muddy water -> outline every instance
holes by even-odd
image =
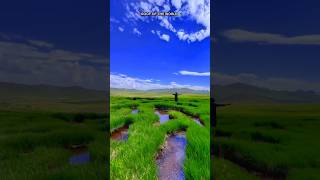
[[[112,140],[123,141],[127,141],[128,139],[128,133],[129,125],[126,125],[117,129],[112,132],[111,137]]]
[[[160,110],[156,110],[155,113],[156,114],[159,116],[160,120],[160,124],[167,122],[169,119],[170,121],[170,119],[169,115],[167,111]]]
[[[185,178],[183,169],[183,165],[185,157],[185,150],[187,142],[185,132],[180,132],[169,136],[166,141],[166,143],[164,148],[159,154],[157,158],[158,172],[158,176],[160,180],[184,180]]]
[[[132,114],[136,114],[140,111],[137,109],[133,109],[131,113]]]
[[[87,147],[83,146],[85,147],[79,147],[73,148],[71,149],[72,153],[72,155],[69,159],[69,164],[75,165],[80,164],[85,164],[89,162],[90,160],[90,154],[87,148]]]

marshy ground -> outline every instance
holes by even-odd
[[[320,137],[320,105],[294,104],[289,105],[281,104],[269,104],[261,105],[257,104],[237,105],[236,104],[226,107],[219,107],[217,111],[217,118],[218,122],[215,131],[215,137],[212,138],[214,143],[213,149],[214,155],[214,161],[213,169],[215,178],[221,180],[228,179],[232,180],[235,179],[320,179],[320,142],[317,137]]]
[[[106,115],[97,113],[60,113],[38,112],[22,112],[0,111],[0,173],[4,179],[12,180],[19,179],[103,179],[106,175],[106,164],[107,154],[105,150],[107,146],[105,138],[106,134]]]
[[[108,117],[105,112],[106,107],[105,92],[87,90],[79,88],[65,88],[45,86],[34,86],[13,85],[9,86],[0,86],[0,175],[0,179],[10,180],[29,179],[71,179],[84,179],[105,179],[107,174],[106,162],[108,158],[106,138]]]
[[[167,179],[174,176],[178,179],[210,179],[210,115],[209,96],[203,95],[186,95],[181,97],[178,103],[174,102],[173,97],[144,97],[136,98],[115,96],[111,97],[110,126],[111,131],[117,131],[117,129],[129,125],[127,141],[111,140],[110,151],[111,160],[110,165],[111,179]],[[198,124],[192,117],[200,118],[203,124]],[[137,109],[138,113],[132,113],[132,109]]]

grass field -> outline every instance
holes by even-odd
[[[21,112],[8,112],[1,111],[0,116],[0,169],[1,179],[94,179],[104,179],[107,173],[105,165],[107,160],[105,134],[106,128],[106,118],[104,114],[68,113]],[[87,164],[75,165],[69,164],[69,159],[72,155],[71,147],[75,145],[83,145],[87,147],[90,154],[90,160]]]
[[[106,138],[107,130],[107,114],[105,113],[106,105],[103,94],[95,92],[73,89],[68,92],[64,89],[58,88],[44,87],[42,91],[37,92],[39,88],[27,87],[25,91],[21,91],[25,86],[6,90],[6,96],[1,96],[0,103],[0,179],[9,180],[65,179],[81,179],[85,180],[90,179],[106,179],[107,171],[106,164],[108,155]],[[82,164],[72,164],[68,161],[80,147],[89,154],[90,158],[89,162]],[[31,92],[27,95],[22,93]],[[53,92],[52,89],[58,92]]]
[[[273,104],[263,105],[252,104],[244,105],[234,105],[224,107],[218,107],[217,114],[218,123],[215,129],[214,146],[214,164],[213,169],[215,178],[219,180],[230,179],[259,179],[263,178],[276,179],[320,179],[320,142],[317,137],[320,137],[320,105],[308,105],[304,104],[296,105]]]
[[[167,135],[178,131],[185,130],[187,142],[186,149],[186,155],[183,170],[186,179],[210,179],[210,115],[209,96],[203,95],[182,95],[177,103],[173,102],[173,97],[169,97],[164,95],[160,97],[147,97],[141,94],[142,97],[133,98],[126,95],[111,97],[110,126],[111,131],[130,123],[128,133],[128,141],[119,141],[111,140],[110,154],[111,158],[110,171],[111,179],[157,179],[157,175],[158,171],[156,161],[157,155],[165,142]],[[169,110],[168,112],[171,119],[165,123],[159,125],[159,118],[155,113],[155,109],[164,109]],[[198,116],[204,124],[203,127],[192,120],[191,116]],[[131,114],[131,110],[136,108],[140,111],[136,114]]]

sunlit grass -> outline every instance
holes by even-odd
[[[184,162],[184,171],[186,179],[210,179],[210,121],[209,98],[204,96],[201,98],[184,96],[186,98],[181,98],[178,104],[172,101],[172,97],[150,98],[138,98],[135,100],[125,97],[111,97],[111,117],[110,122],[111,126],[111,130],[125,124],[130,120],[132,124],[130,125],[128,142],[111,141],[111,178],[128,179],[157,179],[157,174],[156,155],[165,142],[166,135],[181,130],[185,130],[187,139],[186,154],[186,158]],[[167,109],[172,119],[167,122],[162,124],[158,124],[159,118],[154,112],[155,108],[163,109]],[[189,117],[181,112],[187,112],[191,115],[195,114],[200,115],[205,123],[204,127],[197,124]],[[138,108],[139,113],[134,115],[130,114],[131,110],[134,106]]]

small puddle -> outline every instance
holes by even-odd
[[[165,146],[158,155],[157,159],[158,171],[158,176],[160,180],[184,180],[185,178],[183,169],[183,165],[185,157],[185,150],[187,142],[185,132],[178,132],[176,133],[168,136],[166,140]]]
[[[133,109],[131,112],[131,114],[138,114],[139,110],[137,109]]]
[[[156,114],[159,116],[160,120],[160,124],[167,122],[169,119],[170,121],[170,118],[168,112],[169,111],[160,110],[156,110],[155,113]]]
[[[82,146],[78,145],[80,146],[75,146],[71,147],[72,156],[69,159],[69,164],[73,165],[84,164],[88,163],[90,160],[90,154],[86,146]]]
[[[124,125],[126,126],[123,126],[119,128],[114,130],[111,134],[111,139],[119,141],[127,141],[128,139],[128,133],[129,125]]]

